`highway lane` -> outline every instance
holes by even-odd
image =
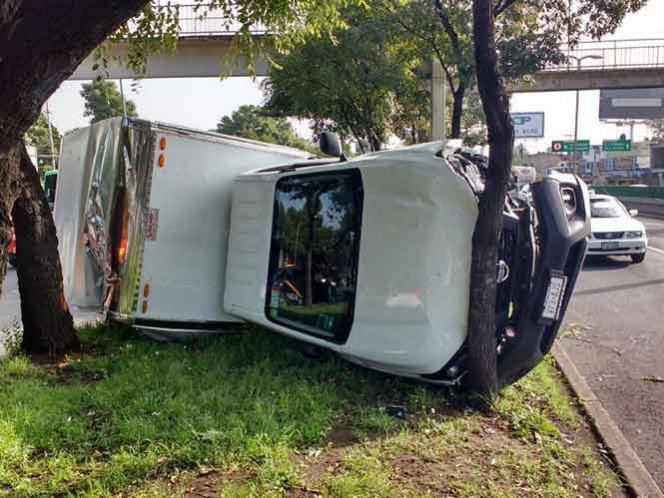
[[[7,272],[2,290],[2,295],[0,298],[0,358],[4,357],[5,351],[3,340],[4,336],[3,331],[11,327],[14,321],[20,320],[20,303],[16,273],[15,269],[10,267]]]
[[[642,218],[638,217],[639,221],[643,222],[646,227],[646,231],[649,241],[650,246],[657,249],[664,250],[664,220]]]
[[[4,356],[5,352],[4,343],[5,330],[12,327],[15,322],[20,323],[21,314],[20,307],[20,298],[18,288],[18,282],[15,268],[9,268],[2,288],[2,294],[0,297],[0,358]],[[86,322],[96,321],[100,316],[92,311],[78,309],[74,307],[72,311],[76,325]]]
[[[592,259],[586,262],[575,291],[566,319],[569,329],[562,340],[575,364],[637,452],[660,487],[664,489],[664,384],[656,379],[664,379],[664,220],[641,220],[645,222],[651,246],[643,264],[630,264],[627,258]]]

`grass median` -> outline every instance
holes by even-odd
[[[100,326],[81,330],[86,352],[51,363],[38,363],[20,355],[0,363],[0,497],[108,496],[139,497],[205,496],[242,497],[432,497],[436,496],[485,497],[534,496],[551,497],[610,496],[618,491],[618,481],[596,451],[595,442],[551,363],[544,363],[518,384],[506,390],[491,415],[470,411],[459,394],[355,367],[329,353],[311,360],[290,340],[258,329],[188,344],[158,343],[142,338],[129,328]],[[404,407],[405,417],[393,416]]]

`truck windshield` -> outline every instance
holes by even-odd
[[[627,214],[623,207],[613,199],[609,198],[602,198],[598,199],[590,199],[591,213],[591,218],[617,218],[626,216]]]
[[[356,169],[338,172],[327,172],[284,177],[276,185],[273,225],[265,316],[270,320],[310,334],[320,336],[336,342],[345,342],[351,329],[356,290],[363,194],[361,175]]]

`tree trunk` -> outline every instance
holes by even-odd
[[[487,123],[490,150],[486,186],[479,203],[479,213],[473,236],[470,301],[468,328],[468,349],[466,386],[486,403],[491,403],[498,394],[496,337],[495,322],[497,246],[502,225],[503,211],[513,152],[514,131],[509,112],[509,100],[501,77],[498,70],[498,60],[495,39],[495,24],[493,4],[492,0],[473,0],[473,18],[474,50],[479,90]]]
[[[453,94],[453,110],[451,124],[451,131],[450,138],[455,139],[461,138],[462,128],[461,124],[466,87],[461,82],[459,86]]]
[[[11,211],[18,193],[18,184],[20,156],[20,150],[18,146],[11,147],[0,144],[0,173],[2,171],[0,183],[0,296],[2,296],[2,285],[6,274],[8,258],[7,248],[12,236],[13,225],[10,216]]]
[[[12,216],[16,233],[18,282],[21,299],[21,310],[24,329],[23,342],[23,349],[32,352],[43,352],[51,354],[78,349],[79,343],[70,312],[64,297],[62,274],[58,252],[56,231],[48,201],[42,189],[39,176],[26,151],[23,146],[20,165],[20,172],[22,188],[12,210]]]
[[[367,137],[369,141],[370,147],[372,152],[381,151],[382,141],[381,137],[379,137],[377,133],[370,129],[369,131],[368,129]]]
[[[21,200],[14,210],[16,221],[18,271],[26,348],[50,351],[58,351],[78,345],[72,337],[71,319],[62,291],[62,280],[57,250],[57,240],[50,210],[44,205],[42,186],[29,171],[30,162],[22,157],[25,153],[21,139],[31,124],[36,120],[45,101],[76,68],[86,56],[120,26],[147,4],[149,0],[79,0],[75,2],[68,0],[3,0],[0,4],[0,179],[0,285],[4,279],[7,264],[6,243],[11,235],[9,215],[19,195]]]

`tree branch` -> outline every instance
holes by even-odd
[[[20,139],[39,113],[44,102],[75,69],[86,56],[120,26],[144,7],[150,0],[81,0],[74,2],[70,0],[51,0],[46,4],[40,0],[4,0],[0,14],[0,142],[10,143]]]
[[[507,10],[519,0],[499,0],[497,4],[495,5],[494,10],[494,17],[498,17]]]
[[[434,0],[434,8],[445,31],[450,40],[458,64],[462,60],[463,56],[462,50],[461,50],[459,37],[443,8],[441,0]]]
[[[441,0],[433,0],[435,10],[437,14],[445,32],[450,40],[457,68],[459,73],[458,75],[460,84],[467,84],[472,77],[472,67],[468,64],[464,64],[464,56],[459,36],[446,13]],[[457,90],[453,89],[451,90],[454,92]]]

